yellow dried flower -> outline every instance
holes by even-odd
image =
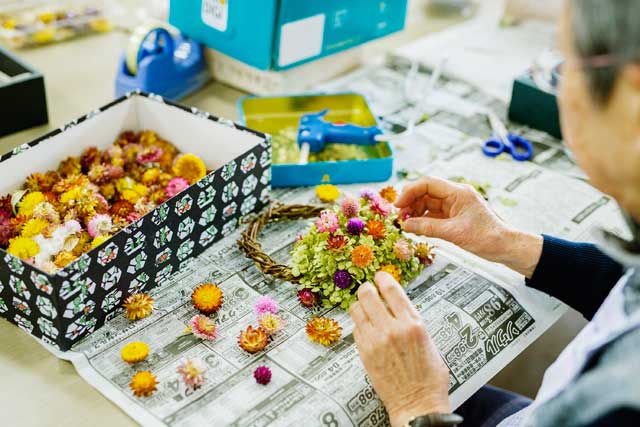
[[[192,184],[194,184],[206,176],[207,173],[206,166],[202,160],[197,156],[193,154],[183,154],[176,159],[173,169],[174,174],[184,178]]]
[[[132,389],[134,395],[138,397],[147,397],[151,395],[156,389],[158,382],[155,376],[149,371],[142,371],[135,374],[130,384],[130,388]]]
[[[132,364],[140,362],[146,359],[148,355],[150,350],[147,344],[143,342],[139,341],[135,341],[127,344],[121,350],[121,358],[126,362]]]
[[[49,226],[49,222],[43,219],[39,218],[33,218],[26,222],[22,228],[22,232],[21,233],[23,237],[33,237],[41,233]]]
[[[70,175],[75,175],[80,174],[82,169],[81,164],[79,158],[75,157],[68,157],[59,164],[58,171],[64,178]]]
[[[32,216],[33,212],[37,206],[41,203],[46,201],[45,195],[41,192],[36,191],[28,193],[22,198],[18,204],[18,214],[28,217]]]
[[[116,189],[115,185],[113,183],[110,183],[100,186],[100,193],[108,200],[109,200],[113,199],[115,195]]]
[[[152,131],[147,130],[141,132],[139,137],[139,141],[142,145],[147,146],[155,144],[158,139],[157,135],[156,133]]]
[[[54,264],[59,268],[63,268],[65,267],[72,262],[77,258],[72,252],[66,251],[61,251],[55,258],[54,260]]]
[[[91,243],[91,249],[95,248],[97,247],[111,238],[111,235],[101,235],[94,238]]]
[[[396,200],[398,195],[397,192],[394,187],[390,186],[389,186],[382,189],[379,194],[385,200],[390,203],[395,203]]]
[[[144,172],[142,176],[142,182],[147,185],[151,185],[156,183],[160,177],[161,173],[160,169],[156,168],[151,168]]]
[[[145,293],[131,294],[124,302],[123,305],[126,311],[125,316],[126,314],[127,319],[134,321],[148,317],[152,313],[154,301],[150,295]]]
[[[331,203],[336,201],[340,195],[339,189],[335,186],[331,184],[323,184],[317,186],[315,190],[317,196],[319,200],[325,203]]]
[[[328,346],[338,341],[341,336],[342,327],[333,319],[325,317],[316,317],[309,321],[306,326],[306,333],[310,340],[326,346]]]
[[[223,303],[224,296],[220,288],[216,285],[212,283],[206,283],[195,288],[192,294],[192,302],[197,310],[204,314],[211,314],[219,310]]]
[[[40,247],[33,239],[25,237],[17,237],[10,240],[7,252],[19,258],[23,259],[27,259],[32,257],[36,255],[40,252]]]
[[[402,275],[400,270],[395,265],[391,264],[387,264],[383,266],[382,266],[380,270],[380,271],[385,272],[391,275],[396,281],[400,282],[402,278]]]

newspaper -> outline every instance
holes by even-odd
[[[84,379],[141,424],[147,426],[342,426],[372,427],[389,425],[384,408],[371,386],[357,354],[350,316],[339,308],[311,311],[298,304],[295,285],[264,276],[237,248],[240,229],[189,262],[163,286],[152,291],[156,309],[150,317],[134,323],[119,314],[68,352],[57,356],[70,360]],[[504,220],[524,229],[590,241],[593,226],[604,226],[622,235],[626,232],[614,202],[583,181],[540,165],[483,157],[478,144],[490,131],[475,114],[470,113],[470,105],[492,106],[504,115],[504,106],[461,82],[446,79],[444,85],[447,99],[457,99],[445,109],[427,104],[431,118],[396,146],[396,165],[405,172],[384,185],[402,186],[409,170],[409,178],[428,173],[449,178],[460,177],[486,185],[488,201]],[[521,277],[507,268],[486,262],[443,241],[432,241],[437,247],[437,261],[406,289],[451,372],[449,389],[452,406],[456,408],[550,327],[566,310],[557,300],[525,287]],[[384,127],[399,129],[414,106],[402,97],[404,65],[392,62],[362,69],[325,87],[332,90],[357,90],[372,96],[374,109],[381,114]],[[263,352],[252,356],[237,346],[238,332],[256,321],[251,306],[262,294],[276,298],[288,323]],[[225,294],[225,304],[215,316],[221,336],[214,342],[205,342],[183,332],[190,317],[195,314],[190,299],[192,288],[205,281],[217,282]],[[269,224],[261,235],[264,251],[286,264],[296,235],[309,227],[310,221]],[[319,314],[335,318],[343,328],[342,340],[328,348],[308,341],[304,327],[309,317]],[[208,367],[205,384],[197,390],[186,389],[175,370],[180,362],[188,358],[201,360]],[[135,371],[150,369],[159,379],[158,390],[148,398],[134,398],[128,385]],[[130,341],[143,341],[151,347],[149,359],[132,367],[121,360],[120,349]],[[316,202],[311,188],[274,190],[274,199],[284,202]],[[252,375],[257,365],[267,365],[273,370],[273,380],[268,386],[257,385]],[[343,193],[356,193],[362,185],[342,186]]]

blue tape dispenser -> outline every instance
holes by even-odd
[[[121,58],[116,79],[115,92],[117,97],[136,89],[160,95],[171,100],[178,100],[199,89],[211,79],[204,56],[202,46],[198,43],[177,33],[175,35],[165,28],[158,26],[138,27],[131,37],[126,51]]]
[[[366,127],[350,124],[332,123],[324,120],[324,116],[329,112],[328,108],[318,113],[305,114],[301,117],[298,132],[298,144],[301,151],[299,164],[303,165],[308,163],[309,152],[321,152],[324,148],[325,144],[331,143],[363,145],[373,146],[378,144],[383,133],[379,127],[375,126]]]

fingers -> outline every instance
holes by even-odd
[[[367,282],[362,284],[358,290],[358,299],[363,310],[372,326],[378,330],[383,330],[386,324],[392,320],[391,314],[385,306],[376,288],[371,283]]]
[[[409,218],[402,223],[402,227],[404,231],[418,235],[429,237],[440,238],[448,241],[445,228],[446,219],[437,218],[437,213],[432,217]]]
[[[376,284],[393,315],[399,320],[406,321],[420,317],[410,301],[404,290],[396,280],[390,275],[384,272],[378,272],[375,277]]]
[[[412,205],[415,201],[427,196],[438,199],[444,199],[459,190],[453,183],[443,179],[434,177],[424,177],[414,183],[407,185],[402,191],[396,203],[397,208],[403,208]]]

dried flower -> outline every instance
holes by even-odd
[[[32,217],[35,219],[41,219],[54,224],[59,222],[60,218],[58,213],[55,208],[51,203],[47,202],[42,202],[37,205],[34,210]]]
[[[189,187],[190,185],[189,181],[182,177],[176,177],[171,180],[167,185],[165,191],[167,198],[171,198],[175,196],[183,191]]]
[[[274,335],[281,330],[286,326],[286,322],[281,316],[268,312],[259,317],[259,323],[262,328],[270,335]]]
[[[178,367],[176,371],[181,377],[184,383],[189,387],[194,390],[198,389],[204,384],[205,380],[204,373],[206,372],[206,368],[204,366],[200,361],[196,360],[187,359],[182,362]]]
[[[415,250],[415,254],[423,265],[427,266],[432,264],[435,258],[435,254],[432,246],[426,243],[417,243]]]
[[[125,314],[127,319],[133,321],[148,317],[152,313],[154,300],[149,294],[143,293],[136,293],[138,294],[133,294],[126,298],[123,304],[124,309],[126,310]]]
[[[305,307],[309,308],[317,305],[319,301],[319,296],[308,288],[303,289],[298,291],[298,299],[301,304]]]
[[[22,228],[21,233],[23,237],[33,237],[37,235],[42,233],[49,225],[49,224],[46,220],[38,218],[33,218],[25,223]]]
[[[395,203],[396,200],[398,195],[396,189],[391,186],[389,186],[382,189],[379,194],[382,198],[383,199],[390,203]]]
[[[385,238],[386,234],[386,230],[385,225],[381,221],[375,220],[369,220],[366,224],[367,231],[368,235],[377,240],[381,240]]]
[[[77,157],[68,157],[59,164],[58,170],[59,174],[64,178],[73,175],[79,175],[82,171],[82,167],[80,161]]]
[[[153,163],[158,162],[161,158],[163,154],[163,149],[156,147],[148,147],[141,150],[137,155],[137,162],[141,164]]]
[[[22,197],[18,204],[18,213],[27,217],[32,216],[33,212],[38,204],[46,201],[44,194],[36,191],[28,193]]]
[[[149,371],[142,371],[135,374],[130,384],[130,388],[132,389],[134,395],[138,397],[147,397],[151,395],[156,389],[158,382],[155,376]]]
[[[254,377],[257,383],[262,385],[266,385],[270,383],[272,377],[272,373],[270,369],[266,366],[258,366],[254,372]]]
[[[80,159],[80,163],[84,172],[89,171],[91,167],[99,162],[102,156],[101,152],[95,147],[89,147],[82,152]]]
[[[115,216],[126,217],[135,210],[134,206],[132,203],[125,200],[119,200],[112,205],[110,209],[110,213]]]
[[[161,170],[157,168],[153,168],[146,170],[143,174],[142,178],[142,182],[146,185],[151,185],[156,184],[160,176],[161,172]]]
[[[2,197],[0,197],[0,217],[4,216],[8,218],[12,216],[13,208],[12,209],[11,199],[11,195],[6,195]]]
[[[28,259],[38,254],[40,250],[39,246],[32,238],[22,237],[15,237],[9,241],[9,245],[7,249],[8,253],[22,259]]]
[[[353,280],[350,274],[347,270],[336,270],[333,276],[333,281],[336,286],[341,289],[346,289],[350,287],[353,281]]]
[[[214,320],[204,315],[198,315],[194,316],[189,322],[189,326],[187,327],[186,332],[190,332],[197,337],[204,340],[214,341],[217,337],[218,333],[217,327]]]
[[[333,319],[325,317],[316,317],[309,321],[306,326],[306,331],[307,335],[311,341],[316,342],[325,346],[328,346],[338,341],[341,336],[342,327]]]
[[[93,249],[101,245],[111,238],[111,236],[109,235],[102,235],[95,237],[92,241],[90,246],[92,250]]]
[[[184,178],[192,184],[194,184],[204,177],[205,177],[207,172],[205,164],[200,158],[193,154],[183,154],[176,159],[173,169],[174,175]]]
[[[47,188],[47,181],[44,175],[36,172],[30,175],[26,178],[24,188],[29,191],[32,192],[44,191],[48,191],[51,187]]]
[[[361,234],[364,229],[365,225],[363,221],[359,218],[352,218],[347,221],[346,227],[346,231],[350,234],[356,236],[360,234]]]
[[[146,343],[139,341],[127,343],[121,350],[121,358],[126,362],[131,364],[138,363],[146,359],[150,351],[149,347]]]
[[[411,246],[410,242],[403,238],[399,238],[401,239],[397,239],[394,245],[394,253],[399,260],[405,262],[410,261],[414,254],[413,248]]]
[[[89,234],[93,239],[99,236],[108,235],[112,231],[113,227],[113,223],[112,219],[110,215],[102,214],[98,214],[91,218],[87,225],[87,230]]]
[[[370,189],[363,189],[360,194],[362,198],[366,200],[371,201],[378,199],[378,195],[374,190]]]
[[[341,204],[341,210],[344,216],[348,218],[356,217],[358,215],[360,208],[360,204],[358,200],[350,197],[343,200]]]
[[[111,179],[110,172],[107,166],[99,163],[92,166],[88,171],[87,176],[92,183],[99,185],[104,184]]]
[[[252,326],[248,326],[247,329],[241,332],[238,338],[238,343],[241,348],[245,351],[249,353],[256,353],[265,349],[268,343],[268,335],[266,331],[261,327],[255,328]]]
[[[216,285],[212,283],[206,283],[195,288],[192,294],[192,302],[197,310],[204,314],[209,315],[219,310],[223,303],[223,294],[220,288]]]
[[[55,257],[53,262],[55,266],[59,268],[63,268],[74,261],[78,257],[69,251],[60,251]]]
[[[279,310],[278,303],[269,296],[261,296],[254,305],[254,311],[257,318],[259,318],[266,313],[277,314]]]
[[[401,281],[402,277],[400,270],[395,265],[391,264],[387,264],[382,267],[381,267],[380,271],[385,272],[393,276],[396,281],[399,282]]]
[[[331,184],[323,184],[317,186],[315,190],[317,196],[320,201],[326,203],[330,203],[336,201],[340,195],[339,189],[335,186]]]
[[[367,267],[373,260],[374,256],[373,252],[371,248],[365,245],[360,245],[353,249],[351,258],[354,265],[358,267],[363,268]]]
[[[370,207],[372,211],[384,217],[386,217],[390,214],[391,210],[391,207],[384,199],[378,198],[375,199],[370,201]]]
[[[70,175],[59,181],[53,186],[52,191],[59,194],[64,193],[72,189],[77,188],[83,188],[87,186],[90,182],[85,175]]]
[[[319,219],[315,222],[318,232],[322,233],[326,232],[333,233],[338,230],[339,226],[339,220],[336,214],[328,211],[321,212],[321,214]]]
[[[0,218],[0,247],[5,248],[9,245],[10,240],[14,238],[18,234],[10,219],[7,218],[5,219]]]
[[[327,240],[327,249],[337,251],[343,248],[347,245],[349,241],[347,237],[343,235],[331,235]]]

